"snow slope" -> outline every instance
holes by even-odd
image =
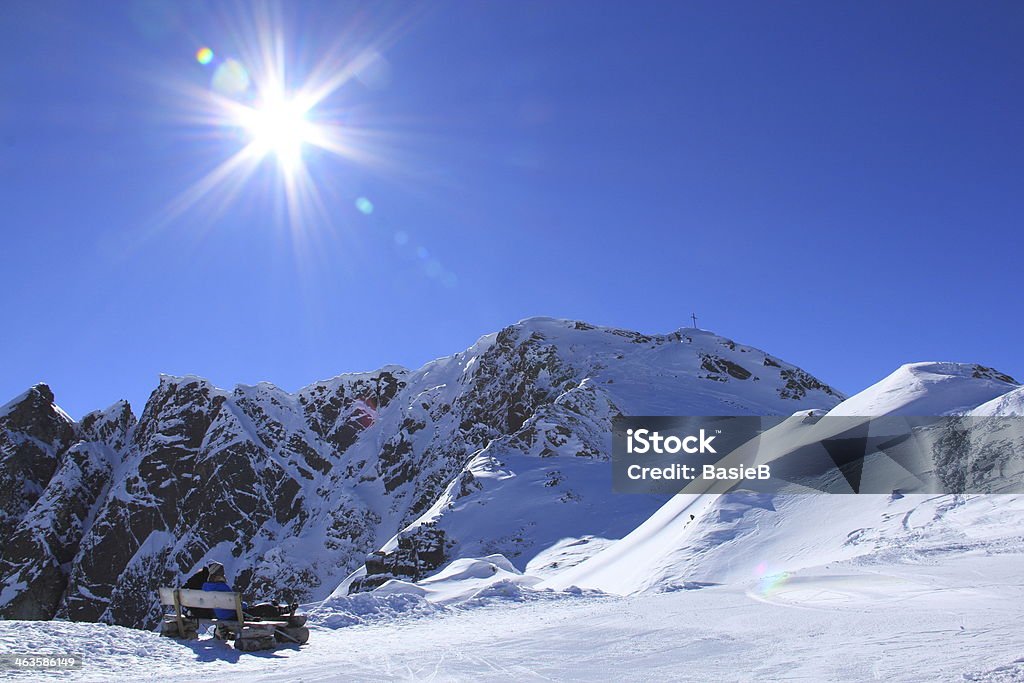
[[[787,572],[848,560],[877,551],[869,541],[877,537],[898,545],[927,537],[946,516],[936,513],[928,524],[907,526],[915,509],[932,504],[913,494],[897,499],[882,495],[767,494],[739,491],[722,495],[726,489],[716,483],[700,481],[686,488],[627,536],[587,560],[546,580],[541,586],[563,588],[573,585],[621,594],[658,589],[688,581],[729,583],[766,573]],[[1004,394],[1015,386],[977,371],[978,366],[929,363],[903,366],[888,378],[843,402],[828,414],[865,415],[866,410],[889,411],[893,414],[945,414],[964,409],[965,401],[989,400],[998,391]],[[757,445],[758,462],[767,462],[779,454],[773,451],[774,443],[791,444],[793,431],[802,428],[802,418],[794,417],[764,434]],[[1024,508],[1016,497],[997,497],[1005,505],[1009,523],[997,524],[990,532],[1012,544],[1018,542],[1024,526]],[[934,498],[936,508],[989,505],[985,496],[963,502],[945,496]]]
[[[1020,629],[1024,594],[1019,555],[966,554],[940,562],[912,565],[836,566],[792,577],[785,583],[762,590],[758,583],[620,597],[539,594],[522,601],[495,599],[465,607],[400,610],[335,629],[314,625],[308,645],[260,653],[240,653],[212,638],[180,643],[147,632],[113,626],[56,622],[0,622],[0,651],[81,652],[87,662],[81,671],[46,675],[9,675],[10,680],[107,681],[111,680],[248,681],[516,681],[710,681],[837,681],[892,680],[928,683],[947,680],[1012,681],[1024,677]]]
[[[1007,416],[1024,416],[1024,386],[997,397],[966,413],[970,415],[980,417]]]
[[[904,365],[881,381],[847,399],[831,410],[830,415],[858,416],[911,415],[923,416],[944,415],[971,409],[1006,393],[1018,385],[1012,378],[988,367],[972,364],[942,362],[923,362]]]

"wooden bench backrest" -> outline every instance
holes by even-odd
[[[181,607],[215,609],[232,610],[236,612],[236,617],[240,625],[245,620],[242,609],[241,594],[236,592],[218,591],[206,591],[190,589],[177,589],[162,587],[157,590],[162,605],[173,605],[179,612]]]
[[[200,608],[233,610],[240,598],[240,594],[236,592],[218,591],[206,591],[190,589],[178,589],[179,603],[184,607],[196,607]]]
[[[165,587],[160,587],[158,590],[159,597],[161,605],[175,605],[176,603],[174,594],[176,589]]]

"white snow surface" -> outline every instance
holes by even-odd
[[[151,633],[107,625],[58,622],[0,622],[0,652],[73,652],[85,656],[82,671],[47,674],[7,674],[9,680],[344,681],[554,681],[741,680],[857,681],[864,680],[937,681],[947,680],[1012,681],[1024,676],[1020,628],[1024,590],[1020,554],[991,552],[978,548],[868,564],[842,562],[725,585],[621,597],[593,594],[535,592],[518,601],[495,597],[449,608],[435,608],[408,596],[362,594],[362,616],[330,627],[313,623],[310,642],[302,647],[284,646],[270,652],[241,653],[207,636],[193,642],[177,642]]]
[[[981,417],[1004,416],[1024,416],[1024,387],[1020,387],[1003,395],[989,401],[968,412],[969,415]]]
[[[918,362],[904,365],[881,381],[844,401],[830,411],[828,415],[859,416],[908,415],[923,416],[944,415],[973,408],[1015,389],[1017,385],[991,376],[991,370],[974,364],[943,362]]]
[[[500,553],[483,558],[459,558],[428,578],[415,582],[392,579],[372,591],[373,596],[409,595],[421,598],[434,605],[448,605],[491,596],[519,597],[522,593],[521,587],[530,587],[539,582],[540,577],[525,575]],[[357,597],[336,593],[313,612],[317,619],[330,619],[335,612],[348,610],[350,602]]]

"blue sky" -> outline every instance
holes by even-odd
[[[217,64],[252,51],[255,21],[269,6],[149,2],[7,2],[0,28],[0,209],[1,402],[40,380],[50,383],[62,405],[75,417],[126,396],[139,411],[160,373],[205,375],[222,386],[268,380],[292,390],[319,378],[396,363],[415,367],[526,316],[549,315],[660,333],[687,326],[694,310],[700,326],[773,352],[850,393],[876,381],[904,362],[935,359],[981,362],[1022,378],[1019,259],[1024,170],[1024,8],[1019,3],[473,2],[375,4],[296,2],[280,6],[272,26],[283,36],[290,88],[297,88],[334,45],[336,71],[348,55],[378,49],[377,71],[341,86],[310,112],[311,119],[359,132],[371,159],[335,155],[307,145],[304,158],[324,209],[298,225],[281,208],[281,169],[273,157],[264,158],[225,209],[219,189],[184,213],[170,213],[175,197],[247,143],[243,132],[195,120],[201,103],[180,93],[209,91]],[[205,67],[194,56],[205,45],[216,57]]]

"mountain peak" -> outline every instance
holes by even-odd
[[[37,395],[43,401],[47,403],[53,403],[55,397],[50,387],[45,383],[37,383],[30,388],[29,392]]]
[[[0,416],[6,415],[10,412],[17,406],[27,401],[42,404],[52,404],[54,400],[54,394],[48,385],[44,383],[37,383],[0,406]]]
[[[35,416],[45,414],[50,415],[59,421],[69,424],[73,424],[74,420],[55,404],[55,396],[50,387],[44,383],[37,383],[0,407],[0,418],[16,419],[15,414],[21,414],[23,419],[35,419]]]

